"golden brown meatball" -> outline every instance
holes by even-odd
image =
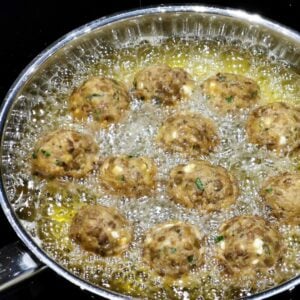
[[[36,145],[32,157],[32,167],[33,173],[45,177],[71,176],[72,177],[79,178],[87,175],[94,167],[97,160],[97,156],[98,148],[91,136],[71,130],[60,129],[50,133],[41,138]]]
[[[257,216],[237,216],[222,224],[219,230],[219,236],[217,236],[215,240],[217,249],[217,257],[227,273],[231,275],[233,279],[246,278],[256,280],[257,271],[262,273],[266,272],[277,264],[283,255],[283,251],[282,238],[278,231],[266,221],[262,218]]]
[[[94,121],[104,127],[112,123],[118,122],[121,118],[126,110],[128,109],[130,98],[125,86],[122,83],[112,79],[103,77],[94,77],[83,83],[79,88],[75,89],[69,99],[69,108],[74,118],[80,120],[86,120],[89,116]]]
[[[277,176],[271,177],[264,182],[260,192],[261,195],[269,206],[270,206],[274,215],[286,223],[291,224],[300,225],[300,173],[284,173]]]
[[[300,109],[284,103],[277,102],[258,107],[251,112],[247,121],[246,128],[248,139],[251,143],[261,146],[265,146],[270,150],[274,150],[278,153],[282,152],[282,153],[286,154],[298,149],[300,146]]]
[[[163,276],[167,276],[178,277],[201,265],[203,261],[203,251],[202,238],[199,231],[194,226],[180,222],[170,222],[161,224],[155,226],[148,231],[145,237],[143,247],[143,258],[145,262],[159,274]]]
[[[99,205],[89,205],[81,208],[74,217],[70,229],[70,237],[86,251],[90,251],[103,256],[110,256],[122,254],[129,246],[132,239],[133,233],[132,228],[128,222],[115,208],[111,208]]]
[[[145,157],[137,157],[127,156],[123,155],[123,156],[110,157],[105,160],[102,165],[100,169],[100,179],[103,186],[113,193],[121,195],[131,196],[135,196],[137,197],[146,195],[150,193],[155,188],[156,182],[156,178],[157,168],[153,161],[149,158]]]
[[[241,109],[249,108],[257,103],[260,97],[259,96],[260,91],[259,87],[255,81],[251,79],[244,76],[235,74],[227,73],[219,73],[204,81],[202,85],[203,93],[207,97],[209,105],[220,113],[223,114],[230,112],[234,112]]]
[[[180,152],[188,155],[197,156],[202,154],[206,155],[213,151],[215,147],[219,144],[219,139],[216,128],[213,122],[200,114],[192,113],[180,113],[182,114],[177,114],[170,117],[165,121],[159,130],[157,138],[158,142],[166,149],[173,152]]]
[[[191,161],[190,163],[183,165],[179,165],[172,169],[170,173],[170,177],[168,183],[168,192],[174,202],[181,204],[189,208],[194,208],[200,211],[205,211],[207,212],[219,210],[226,208],[235,202],[239,192],[237,183],[234,177],[224,168],[220,166],[215,166],[206,161],[200,160],[198,161]]]
[[[190,97],[192,93],[193,86],[193,82],[190,75],[184,70],[180,68],[172,68],[166,65],[155,65],[144,68],[135,75],[134,82],[135,93],[137,97],[143,100],[150,100],[154,99],[164,104],[169,105],[175,105],[179,101]]]

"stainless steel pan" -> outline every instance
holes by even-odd
[[[170,6],[135,10],[99,19],[83,26],[69,33],[53,44],[32,61],[20,75],[10,89],[3,103],[0,115],[1,137],[1,180],[0,201],[5,214],[8,220],[20,239],[26,247],[19,242],[8,246],[0,250],[0,291],[38,272],[47,266],[68,280],[81,288],[110,299],[126,299],[127,297],[105,289],[94,286],[70,273],[51,258],[47,254],[24,228],[14,211],[10,202],[12,197],[11,190],[13,183],[9,181],[8,175],[10,171],[9,155],[22,132],[22,123],[30,116],[26,113],[30,107],[30,101],[22,99],[22,94],[26,89],[35,88],[39,78],[50,77],[53,68],[58,64],[67,64],[69,58],[79,58],[85,55],[85,52],[95,41],[120,45],[132,42],[141,37],[161,37],[173,35],[180,37],[214,38],[222,36],[232,40],[255,43],[269,55],[273,55],[287,62],[300,72],[300,34],[278,24],[264,19],[257,15],[249,14],[239,10],[222,9],[200,6],[191,6]],[[264,299],[292,288],[300,283],[300,275],[282,284],[267,291],[252,296],[249,298]]]

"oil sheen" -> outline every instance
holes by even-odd
[[[274,286],[300,273],[300,226],[282,225],[272,216],[257,192],[266,177],[283,172],[299,169],[299,159],[291,157],[278,157],[275,153],[248,143],[245,134],[245,122],[248,114],[247,110],[233,115],[219,116],[209,109],[199,87],[202,81],[218,72],[231,72],[247,76],[257,81],[261,90],[260,104],[282,101],[300,105],[300,76],[288,65],[266,55],[260,48],[255,46],[245,49],[219,41],[180,40],[175,38],[156,42],[149,40],[117,49],[98,45],[93,47],[79,59],[71,61],[65,66],[58,66],[50,78],[33,83],[31,88],[22,97],[31,102],[30,118],[25,122],[19,144],[15,148],[19,151],[10,151],[11,171],[8,177],[14,188],[7,189],[8,195],[24,226],[47,253],[59,263],[81,278],[99,286],[129,295],[149,299],[232,299],[251,294]],[[198,112],[212,119],[216,124],[221,141],[215,152],[206,157],[198,157],[227,168],[238,178],[241,193],[236,202],[227,210],[205,214],[176,204],[170,200],[166,192],[165,185],[170,169],[179,164],[188,162],[189,158],[183,155],[167,153],[155,143],[156,134],[162,122],[171,114],[183,111]],[[108,156],[121,154],[151,156],[158,166],[158,185],[153,195],[134,199],[109,195],[101,188],[96,170],[86,178],[78,180],[67,178],[46,180],[32,175],[30,162],[34,144],[41,135],[58,128],[71,128],[93,135],[99,147],[100,161]],[[190,73],[198,86],[191,99],[180,103],[174,107],[166,107],[153,102],[144,102],[133,98],[128,113],[122,121],[105,129],[94,128],[89,120],[85,123],[74,123],[68,109],[67,102],[72,90],[93,75],[105,75],[124,82],[130,91],[135,73],[146,66],[163,63],[175,67],[182,67]],[[258,278],[255,285],[245,283],[244,287],[236,287],[227,276],[222,275],[214,257],[215,241],[220,225],[231,217],[244,214],[259,215],[278,225],[286,248],[284,259],[276,271]],[[205,237],[205,265],[178,280],[166,279],[155,274],[141,259],[141,246],[145,232],[152,226],[170,220],[179,220],[195,225]],[[84,251],[70,239],[68,235],[71,219],[79,208],[88,203],[97,203],[118,208],[134,227],[134,239],[128,251],[121,257],[104,258],[98,255]]]

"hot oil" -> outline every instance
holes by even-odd
[[[275,274],[260,277],[255,286],[247,285],[242,288],[233,287],[231,280],[221,274],[214,257],[215,238],[218,234],[218,227],[226,220],[234,216],[246,214],[259,215],[278,225],[258,194],[261,183],[269,176],[299,168],[299,161],[289,157],[280,157],[266,150],[247,143],[244,127],[248,111],[222,117],[209,110],[198,87],[191,98],[172,108],[153,103],[145,103],[136,99],[132,100],[130,110],[121,123],[99,130],[89,124],[77,124],[73,122],[67,107],[67,100],[74,87],[79,86],[88,76],[103,75],[123,81],[130,90],[134,74],[147,65],[165,63],[174,67],[182,67],[191,73],[198,86],[206,78],[218,72],[232,72],[248,76],[257,81],[261,89],[261,104],[276,101],[283,101],[300,104],[300,76],[284,63],[268,58],[263,49],[254,46],[247,50],[219,41],[186,41],[171,39],[158,44],[148,41],[119,49],[93,48],[79,59],[57,69],[52,77],[35,83],[29,93],[21,97],[33,100],[32,109],[17,152],[12,153],[15,162],[10,178],[15,188],[8,193],[13,204],[24,225],[49,254],[75,274],[97,285],[130,295],[153,299],[202,299],[235,298],[271,287],[298,274],[300,267],[300,227],[279,225],[287,249],[284,260]],[[173,113],[187,110],[200,113],[213,119],[219,129],[221,143],[216,152],[206,157],[198,157],[227,168],[238,178],[241,193],[236,203],[227,210],[203,215],[175,204],[169,200],[165,187],[170,169],[178,164],[188,162],[190,158],[179,154],[168,154],[154,142],[157,131],[163,120]],[[93,135],[100,147],[100,160],[108,156],[122,154],[151,156],[158,166],[158,186],[153,195],[135,199],[108,195],[100,186],[96,171],[85,179],[77,180],[66,178],[49,182],[32,176],[30,170],[30,157],[36,140],[46,132],[58,128],[73,128]],[[206,262],[201,268],[178,280],[166,279],[158,276],[143,263],[141,257],[141,247],[144,234],[152,226],[169,220],[181,220],[196,225],[205,238]],[[76,212],[83,204],[97,203],[118,208],[134,225],[134,241],[123,257],[105,258],[83,251],[68,237],[69,224]]]

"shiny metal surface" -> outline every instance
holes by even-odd
[[[38,260],[18,241],[12,244],[10,244],[0,249],[0,292],[32,276],[37,274],[47,267]]]
[[[23,93],[33,87],[39,78],[48,78],[53,75],[56,66],[66,66],[69,58],[75,56],[80,60],[80,55],[84,55],[84,50],[94,43],[109,43],[113,45],[123,45],[129,42],[133,42],[142,37],[164,37],[169,35],[183,37],[212,38],[225,37],[233,41],[237,40],[242,43],[255,43],[269,55],[288,62],[300,73],[300,35],[285,27],[264,19],[258,15],[248,13],[238,10],[222,9],[200,6],[188,5],[186,6],[170,6],[136,10],[102,18],[76,29],[63,37],[43,52],[22,72],[8,92],[3,104],[0,116],[1,142],[1,186],[0,201],[5,214],[16,233],[34,255],[43,263],[65,278],[81,288],[110,299],[127,299],[129,298],[111,291],[96,287],[75,276],[60,266],[44,252],[23,227],[12,208],[9,197],[9,183],[6,176],[9,172],[9,165],[5,164],[5,158],[9,150],[10,141],[18,140],[18,136],[15,132],[22,129],[22,123],[29,117],[26,112],[30,106],[29,100],[21,97]],[[289,289],[300,283],[300,276],[299,276],[270,290],[252,296],[251,299],[264,299]],[[8,275],[2,274],[3,278]]]

